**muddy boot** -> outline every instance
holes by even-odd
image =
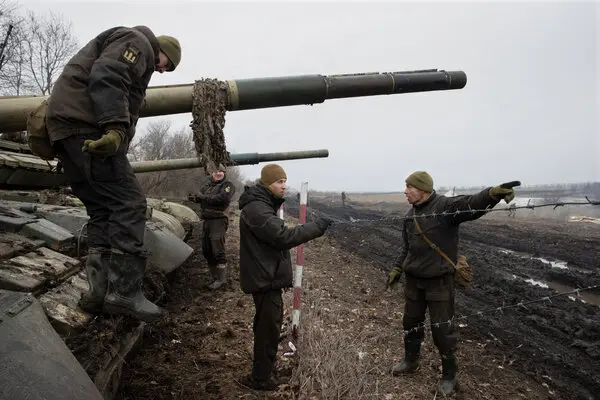
[[[83,294],[80,299],[78,304],[81,309],[92,314],[101,314],[103,307],[104,299],[107,289],[108,272],[110,257],[110,250],[102,248],[89,248],[86,264],[86,273],[89,286],[89,291]]]
[[[457,367],[456,358],[453,354],[449,356],[442,356],[442,379],[438,386],[438,391],[445,396],[451,394],[456,389],[458,389],[458,383],[456,377]]]
[[[130,316],[146,322],[151,322],[163,315],[164,311],[153,303],[146,299],[142,291],[143,279],[147,261],[145,257],[122,253],[117,253],[113,252],[111,255],[108,278],[108,290],[104,300],[104,311],[108,314],[121,314]]]
[[[399,363],[393,366],[392,370],[392,374],[395,376],[413,373],[417,371],[420,365],[419,361],[421,342],[411,341],[405,341],[405,358]]]
[[[221,287],[226,284],[227,278],[227,269],[226,265],[222,264],[218,264],[216,268],[217,272],[217,280],[210,285],[209,286],[210,289],[215,290]]]
[[[209,269],[211,278],[211,283],[212,283],[218,279],[217,265],[209,265]]]
[[[245,386],[256,390],[267,391],[273,391],[277,389],[280,384],[276,378],[272,377],[263,381],[256,380],[252,375],[248,375],[241,380],[241,383]]]

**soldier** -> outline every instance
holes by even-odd
[[[322,218],[292,228],[286,227],[284,221],[277,216],[277,211],[284,201],[287,178],[285,171],[278,164],[268,164],[262,169],[259,183],[250,187],[240,196],[239,207],[241,211],[239,228],[240,232],[240,284],[244,293],[252,294],[255,306],[255,313],[253,326],[254,340],[252,373],[242,381],[246,386],[259,390],[275,390],[278,384],[272,375],[275,363],[283,316],[282,289],[292,287],[293,273],[289,249],[323,235],[332,221]]]
[[[190,194],[187,199],[201,204],[201,215],[203,222],[202,250],[209,267],[213,281],[209,286],[210,289],[218,289],[226,283],[227,279],[227,261],[225,253],[225,236],[228,228],[229,218],[229,208],[231,200],[235,192],[235,187],[229,180],[225,179],[226,169],[221,163],[218,168],[212,168],[211,176],[200,190],[198,194]]]
[[[145,196],[133,172],[126,155],[135,132],[139,114],[151,76],[155,72],[173,71],[180,62],[181,50],[178,40],[169,36],[157,36],[146,26],[131,27],[115,27],[102,32],[83,47],[68,63],[55,83],[49,101],[46,122],[49,136],[74,194],[84,203],[89,217],[87,228],[89,250],[86,267],[90,290],[81,297],[80,308],[92,313],[124,314],[149,322],[161,316],[163,311],[143,296],[142,283],[148,255],[143,251],[147,206]]]
[[[488,188],[474,195],[451,197],[437,195],[433,188],[433,178],[425,171],[417,171],[407,177],[405,194],[412,207],[407,213],[402,229],[404,245],[402,251],[389,276],[388,283],[389,289],[395,287],[403,272],[406,276],[403,327],[404,331],[408,331],[404,338],[405,358],[392,368],[392,374],[397,375],[415,372],[418,368],[421,344],[424,338],[425,309],[429,308],[432,337],[441,356],[443,375],[437,390],[446,395],[453,392],[457,383],[456,377],[457,367],[455,353],[458,334],[454,325],[454,266],[447,259],[456,265],[458,254],[459,224],[485,216],[485,211],[439,215],[441,213],[468,210],[480,210],[493,207],[503,199],[508,203],[514,198],[514,190],[506,185],[502,185]],[[418,215],[430,215],[436,213],[437,217],[418,217]]]

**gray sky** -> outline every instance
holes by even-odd
[[[201,78],[238,79],[272,76],[396,71],[433,68],[465,71],[469,80],[462,90],[329,100],[322,104],[231,112],[226,115],[225,131],[228,149],[233,153],[329,149],[329,158],[283,162],[290,186],[299,187],[301,181],[308,181],[310,189],[360,191],[403,191],[405,177],[415,170],[429,170],[436,185],[491,185],[517,179],[525,185],[562,182],[600,181],[599,32],[600,7],[594,2],[403,2],[298,2],[252,2],[128,1],[78,2],[19,0],[23,8],[39,11],[51,9],[69,18],[82,45],[104,29],[119,25],[147,25],[157,34],[171,34],[180,40],[183,51],[181,64],[174,73],[154,74],[150,86],[189,83]],[[191,113],[167,117],[176,129],[190,125]],[[240,167],[249,180],[258,176],[263,165]]]

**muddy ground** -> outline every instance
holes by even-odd
[[[331,216],[338,221],[325,236],[309,243],[305,250],[303,305],[299,339],[294,341],[287,326],[283,328],[277,373],[289,382],[274,393],[255,392],[237,383],[251,370],[253,305],[251,297],[242,293],[237,278],[238,236],[237,213],[232,216],[227,244],[229,263],[232,267],[229,288],[215,292],[207,290],[208,272],[200,251],[200,226],[195,227],[189,242],[197,251],[187,263],[170,276],[166,295],[160,303],[171,312],[165,320],[147,326],[141,347],[134,358],[125,365],[118,399],[318,399],[341,398],[412,399],[435,398],[434,387],[440,375],[439,360],[428,331],[423,353],[423,367],[415,376],[394,378],[390,373],[391,366],[402,358],[402,289],[392,292],[383,291],[387,273],[398,252],[400,240],[399,221],[385,212],[310,201],[310,210]],[[600,390],[600,307],[593,303],[600,292],[579,297],[562,296],[529,305],[469,317],[461,321],[461,339],[458,351],[461,387],[455,399],[595,399]],[[480,220],[463,225],[461,248],[475,272],[474,285],[457,293],[457,315],[462,316],[554,295],[557,291],[532,285],[524,280],[529,278],[553,284],[562,291],[600,283],[600,227],[592,224],[514,219],[489,214]],[[567,261],[567,270],[554,267],[532,256]],[[285,357],[290,339],[299,350],[293,357]],[[291,295],[289,291],[284,297],[286,301],[286,322],[289,322]],[[292,202],[287,202],[286,214],[298,215]]]

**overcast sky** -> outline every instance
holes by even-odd
[[[465,71],[468,79],[465,89],[459,90],[329,100],[315,105],[228,112],[225,130],[228,149],[233,153],[329,149],[329,158],[280,162],[287,172],[289,184],[298,188],[301,181],[309,181],[309,188],[354,191],[403,191],[405,177],[415,170],[429,170],[436,185],[491,185],[518,179],[525,185],[561,182],[600,181],[599,36],[600,7],[594,2],[402,2],[251,2],[127,1],[79,2],[19,0],[21,7],[41,12],[51,9],[71,20],[76,35],[82,45],[102,31],[114,26],[148,25],[157,35],[168,34],[179,38],[183,49],[181,64],[174,73],[154,74],[150,86],[189,83],[201,78],[236,79],[273,76],[396,71],[433,68]],[[167,116],[176,128],[188,127],[192,114]],[[263,165],[240,167],[249,180],[258,176]],[[139,133],[150,119],[146,118],[138,127]]]

